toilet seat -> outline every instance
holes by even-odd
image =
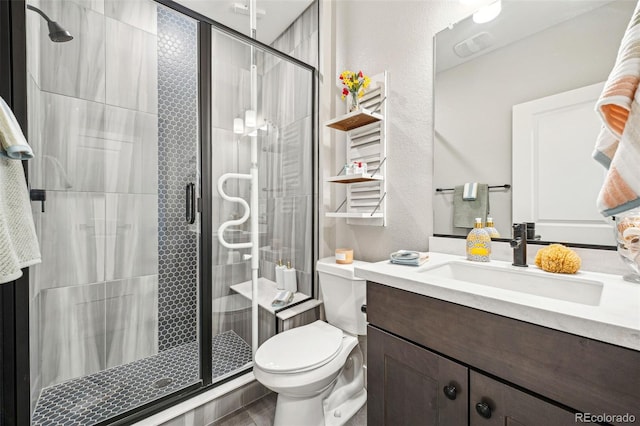
[[[329,362],[337,356],[342,347],[343,331],[323,321],[317,321],[311,324],[295,328],[273,336],[260,346],[256,352],[255,362],[258,367],[266,372],[273,373],[295,373],[307,371],[317,368]]]

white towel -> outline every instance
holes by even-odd
[[[596,108],[603,122],[603,126],[597,139],[593,157],[606,167],[608,171],[597,201],[597,207],[604,216],[611,216],[640,206],[640,173],[637,168],[640,163],[640,94],[637,89],[640,82],[640,3],[638,3],[621,42],[615,64],[606,82],[601,95],[596,104]]]
[[[0,284],[12,281],[18,278],[22,275],[21,269],[40,262],[40,252],[35,230],[22,162],[9,159],[5,157],[0,157]],[[0,140],[7,142],[7,146],[11,147],[22,146],[22,141],[26,142],[19,127],[10,126],[0,125]],[[17,123],[11,109],[0,108],[0,123]],[[19,152],[19,149],[11,152]]]
[[[411,266],[420,266],[426,262],[429,258],[429,252],[422,252],[407,250],[400,250],[390,254],[390,262],[396,264]]]
[[[24,136],[16,119],[11,110],[4,100],[0,96],[0,157],[18,160],[26,160],[34,157],[34,155]]]
[[[466,183],[464,184],[463,193],[463,200],[466,201],[472,201],[476,199],[477,197],[478,183],[476,182],[469,182],[471,183]]]

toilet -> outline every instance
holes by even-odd
[[[318,260],[317,268],[327,321],[319,321],[283,332],[270,338],[259,347],[255,354],[254,372],[256,379],[265,386],[278,394],[274,426],[334,426],[343,425],[365,404],[367,396],[364,382],[363,355],[356,336],[366,334],[366,318],[360,307],[365,303],[367,281],[354,277],[354,266],[364,262],[356,261],[348,265],[336,264],[334,257]]]

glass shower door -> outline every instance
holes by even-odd
[[[32,4],[68,30],[74,39],[53,44],[42,16],[27,10],[29,135],[36,157],[28,165],[32,190],[41,190],[47,201],[32,203],[43,263],[30,269],[30,326],[32,425],[96,424],[177,391],[199,383],[198,305],[200,226],[195,200],[200,192],[198,92],[198,22],[150,0],[82,2],[70,0],[40,0]]]
[[[243,108],[248,110],[251,102],[251,46],[214,28],[212,32],[211,63],[212,74],[211,89],[212,102],[211,127],[212,200],[212,216],[213,232],[211,264],[212,268],[212,336],[213,342],[212,365],[212,381],[217,382],[252,366],[252,303],[246,292],[251,290],[250,248],[227,248],[222,246],[218,239],[219,227],[223,222],[240,219],[246,212],[241,204],[224,201],[217,190],[219,178],[225,174],[249,175],[250,169],[250,141],[244,125],[245,121],[244,110],[241,124],[236,112]],[[250,220],[240,225],[227,228],[223,235],[225,241],[233,245],[251,243]],[[250,201],[250,181],[246,179],[229,178],[222,186],[223,191],[230,196]]]
[[[213,365],[213,381],[218,381],[251,365],[252,351],[277,332],[278,312],[286,307],[271,306],[278,289],[274,268],[280,261],[295,271],[294,305],[312,296],[314,243],[313,230],[314,176],[313,99],[314,87],[313,70],[285,57],[214,29],[212,39],[212,186],[216,188],[220,177],[228,173],[248,175],[252,167],[252,156],[258,171],[258,204],[250,214],[257,216],[258,274],[256,295],[252,281],[252,249],[247,247],[231,248],[223,246],[216,237],[221,224],[241,218],[245,212],[241,204],[226,201],[214,189],[212,218],[214,233],[211,262],[213,271],[212,290],[213,303],[212,332],[214,341],[227,342],[217,348],[214,342]],[[250,180],[230,178],[222,184],[223,191],[230,196],[249,201],[251,197]],[[248,221],[226,229],[222,237],[231,244],[251,242],[252,224]],[[257,339],[253,339],[252,320],[257,320]],[[252,307],[254,299],[259,301],[255,312]],[[256,143],[256,152],[252,153],[252,143]]]

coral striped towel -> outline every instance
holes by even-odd
[[[636,6],[633,15],[622,40],[614,66],[606,82],[601,95],[596,104],[596,109],[604,123],[597,140],[593,157],[608,169],[603,186],[598,197],[597,204],[599,211],[605,216],[617,214],[640,206],[640,94],[637,89],[640,82],[640,1]]]
[[[36,236],[27,186],[21,160],[9,159],[14,155],[18,159],[32,151],[23,148],[26,142],[20,128],[11,111],[8,107],[0,109],[0,138],[3,147],[17,147],[4,152],[12,155],[0,156],[0,284],[12,281],[23,275],[21,269],[40,262],[40,253],[38,241]]]

